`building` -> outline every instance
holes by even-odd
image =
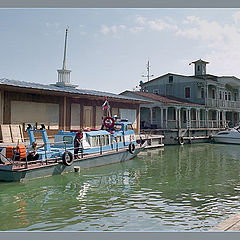
[[[58,70],[58,80],[56,84],[47,85],[7,79],[0,79],[0,124],[19,124],[26,127],[26,124],[33,124],[39,126],[40,124],[44,124],[49,134],[54,134],[60,129],[69,130],[89,127],[92,128],[100,128],[102,123],[102,119],[104,112],[101,107],[106,97],[111,107],[111,111],[112,115],[117,115],[122,118],[126,118],[133,122],[133,126],[137,133],[140,131],[140,103],[144,102],[136,99],[115,94],[97,91],[80,89],[71,84],[70,77],[71,70],[67,70],[66,65],[66,55],[67,31],[66,29],[63,65],[62,69]]]
[[[169,129],[190,128],[203,127],[203,122],[200,121],[200,116],[203,110],[202,105],[190,102],[189,101],[167,96],[161,96],[157,94],[146,92],[142,92],[126,91],[120,94],[122,95],[132,97],[141,100],[152,102],[151,104],[141,104],[140,117],[141,115],[141,126],[140,124],[141,129]]]
[[[165,109],[155,110],[152,108],[153,114],[154,116],[154,111],[166,111],[168,117],[177,116],[183,121],[182,118],[186,119],[188,128],[196,127],[213,128],[218,128],[237,125],[240,119],[239,112],[240,114],[240,106],[239,102],[240,96],[240,79],[233,76],[218,76],[207,74],[206,69],[207,62],[200,59],[190,64],[194,64],[194,76],[188,76],[171,73],[168,73],[146,82],[140,84],[141,88],[140,93],[150,93],[171,98],[173,97],[179,99],[183,102],[188,102],[194,105],[174,106],[176,105],[168,106],[164,106]],[[157,124],[162,127],[165,125],[161,125],[161,113]],[[133,94],[125,94],[123,95],[133,96]],[[173,114],[171,114],[173,107],[175,110]],[[199,124],[194,124],[195,120]],[[172,120],[167,118],[165,121]],[[136,92],[136,96],[140,94]]]

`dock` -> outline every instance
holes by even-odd
[[[224,221],[222,222],[218,225],[211,229],[209,230],[212,231],[240,231],[240,213],[237,213],[232,215]]]
[[[136,135],[136,139],[138,143],[142,143],[147,142],[147,147],[146,145],[145,149],[149,149],[154,148],[163,147],[164,145],[163,141],[164,135],[159,135],[143,134],[138,134],[140,135]]]

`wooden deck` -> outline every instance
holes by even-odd
[[[240,231],[240,213],[239,213],[232,215],[224,221],[222,222],[218,225],[211,229],[209,230],[212,231]]]

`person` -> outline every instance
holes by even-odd
[[[83,132],[81,128],[76,134],[74,141],[74,155],[76,159],[78,156],[78,155],[80,148],[80,144],[82,149],[82,142]]]
[[[31,146],[28,148],[28,152],[27,161],[31,161],[38,160],[39,156],[38,152],[37,154],[37,142],[33,142]],[[42,144],[44,145],[38,147],[39,148],[44,146],[46,144]]]

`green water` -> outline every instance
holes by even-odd
[[[240,146],[213,144],[193,144],[181,146],[166,146],[162,149],[145,151],[135,158],[124,163],[83,170],[79,173],[66,174],[34,180],[23,183],[0,183],[0,230],[23,231],[207,231],[230,215],[240,211],[240,177]]]

